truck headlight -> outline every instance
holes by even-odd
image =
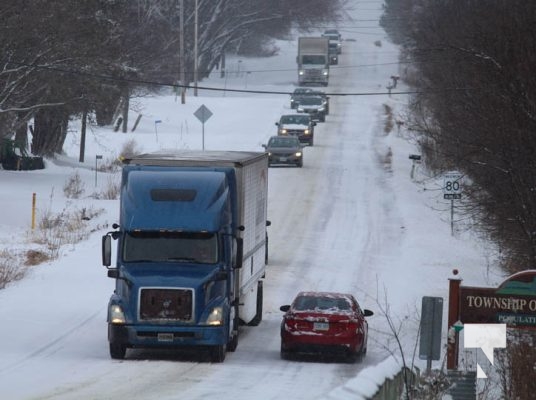
[[[302,156],[302,152],[296,152],[295,155],[297,157],[301,157]]]
[[[126,321],[124,313],[120,305],[114,304],[110,306],[109,314],[110,316],[110,322],[114,324],[124,324]]]
[[[326,70],[324,70],[323,73],[324,76],[328,76],[328,71]]]
[[[304,75],[304,71],[303,70],[299,70],[299,75]]]
[[[282,134],[286,134],[287,133],[287,129],[281,129],[280,132]]]
[[[309,134],[309,130],[307,129],[305,129],[304,132],[304,134],[307,134],[305,135]]]
[[[223,324],[223,307],[219,306],[220,307],[214,307],[210,313],[206,321],[206,324],[209,325],[215,326],[219,326]]]

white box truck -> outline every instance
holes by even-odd
[[[325,37],[298,37],[298,54],[297,58],[298,70],[298,81],[299,85],[310,84],[319,84],[324,86],[328,86],[330,61],[329,56],[329,39]]]

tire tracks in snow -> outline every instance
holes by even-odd
[[[0,376],[6,375],[7,373],[11,372],[21,366],[35,358],[45,354],[63,341],[74,333],[79,330],[102,313],[102,309],[99,309],[84,320],[53,340],[47,343],[18,361],[12,363],[1,368],[0,369]],[[52,353],[56,351],[51,351]]]

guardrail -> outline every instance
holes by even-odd
[[[409,374],[412,382],[417,379],[417,375],[409,369],[402,367],[399,360],[391,356],[375,366],[368,367],[363,370],[354,378],[350,380],[343,386],[337,388],[328,394],[328,400],[399,400],[404,392],[404,375]]]

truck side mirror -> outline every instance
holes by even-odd
[[[107,234],[102,237],[102,263],[105,267],[109,267],[111,264],[111,234]]]
[[[237,249],[236,247],[237,252],[236,257],[236,261],[235,268],[238,269],[242,268],[243,262],[243,239],[238,237],[236,239]]]

